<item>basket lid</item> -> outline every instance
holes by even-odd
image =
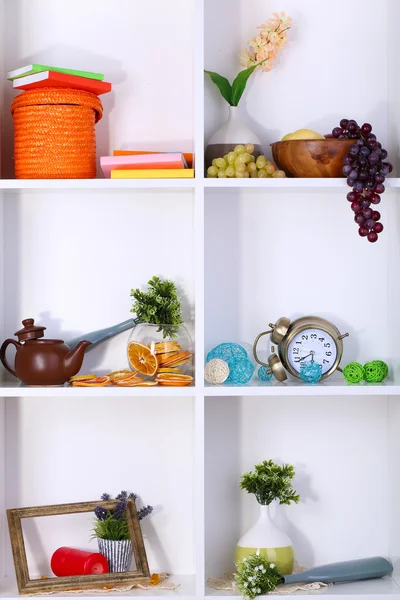
[[[69,105],[84,106],[93,109],[96,115],[95,119],[96,123],[103,117],[103,106],[101,101],[97,95],[86,91],[67,88],[63,88],[45,87],[47,88],[34,89],[25,91],[14,98],[11,107],[12,115],[17,110],[28,106],[43,105]]]

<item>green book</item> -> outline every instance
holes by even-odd
[[[57,67],[49,66],[38,64],[31,64],[8,72],[7,76],[8,80],[13,80],[19,78],[23,76],[30,75],[46,71],[53,71],[82,77],[102,81],[104,80],[104,74],[82,71]]]

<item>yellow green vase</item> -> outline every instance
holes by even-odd
[[[251,529],[239,540],[235,553],[235,563],[252,554],[258,553],[266,557],[269,562],[274,564],[281,575],[287,575],[292,573],[294,565],[294,550],[289,536],[278,528],[270,517],[269,505],[260,505],[261,510],[259,519]]]

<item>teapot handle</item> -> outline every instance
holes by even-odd
[[[17,377],[16,373],[15,372],[8,364],[6,360],[6,351],[8,344],[12,344],[16,347],[17,351],[23,345],[18,342],[12,339],[8,339],[3,342],[3,343],[0,349],[0,359],[3,365],[7,370],[10,373],[16,377]]]

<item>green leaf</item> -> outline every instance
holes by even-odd
[[[231,95],[232,102],[232,106],[238,106],[239,102],[246,87],[247,82],[249,78],[257,67],[268,59],[263,59],[265,60],[261,61],[249,68],[241,71],[239,73],[235,79],[232,84],[232,97]]]
[[[226,101],[232,106],[231,95],[232,97],[232,89],[231,85],[228,80],[224,77],[215,72],[205,70],[205,73],[209,75],[214,84],[219,88],[221,94]]]

